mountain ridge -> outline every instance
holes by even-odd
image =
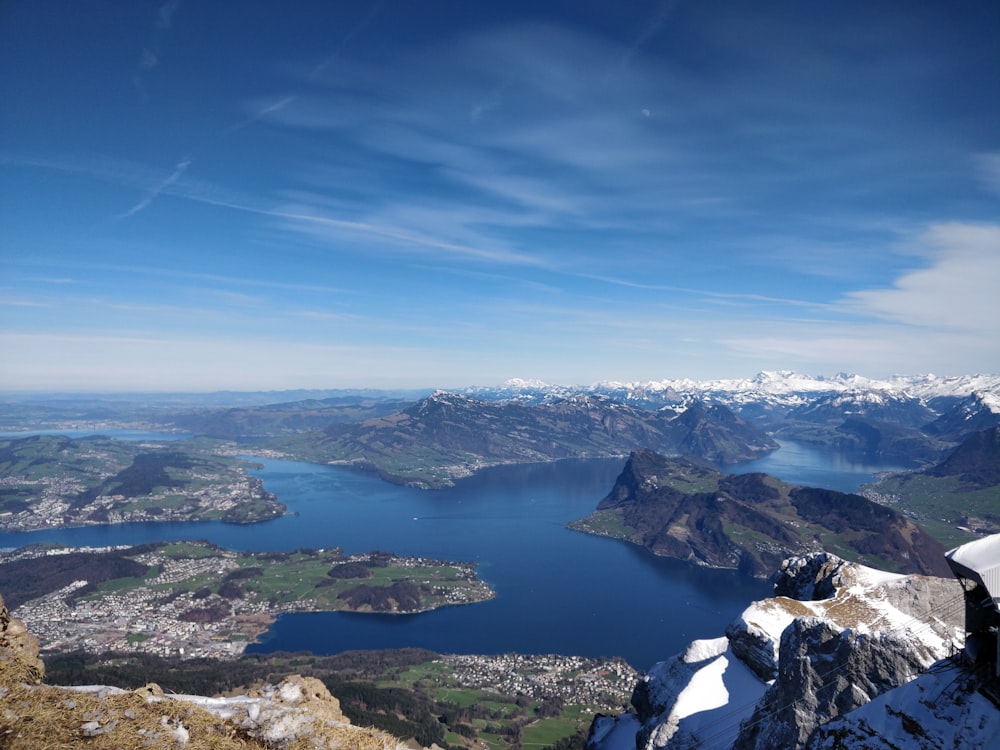
[[[839,373],[833,376],[808,376],[789,370],[761,371],[751,378],[739,378],[698,380],[686,378],[640,381],[598,381],[589,385],[565,385],[549,384],[539,380],[511,379],[497,386],[472,386],[459,392],[483,398],[561,398],[578,393],[598,393],[623,396],[627,402],[655,401],[662,404],[682,403],[685,398],[716,400],[730,405],[756,399],[763,399],[789,406],[801,404],[807,394],[840,393],[847,391],[871,391],[901,394],[926,402],[941,398],[963,398],[975,392],[1000,394],[1000,375],[980,374],[941,377],[932,374],[914,375],[899,375],[878,379],[847,373]]]
[[[325,430],[272,444],[298,457],[330,463],[346,463],[375,470],[388,481],[427,488],[442,487],[485,466],[507,463],[545,462],[565,458],[624,457],[631,450],[648,447],[671,453],[693,453],[712,462],[730,462],[758,457],[778,448],[778,444],[766,434],[721,405],[694,405],[680,412],[672,409],[648,410],[622,404],[604,395],[581,394],[543,404],[486,401],[446,391],[437,391],[413,405],[388,415],[350,424],[331,424]]]
[[[573,529],[628,540],[658,554],[714,567],[733,568],[758,577],[770,573],[788,554],[804,554],[816,548],[833,549],[845,557],[899,571],[948,575],[943,546],[901,513],[855,494],[788,484],[765,474],[726,475],[709,466],[688,458],[670,458],[649,450],[633,452],[608,495],[600,501],[594,514],[570,524]]]

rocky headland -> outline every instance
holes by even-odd
[[[645,547],[653,553],[711,567],[732,568],[761,578],[769,576],[787,557],[831,549],[846,559],[897,572],[949,576],[942,545],[901,513],[857,495],[817,488],[791,485],[763,473],[728,475],[694,458],[666,456],[649,450],[634,451],[608,495],[598,504],[596,512],[569,525],[576,530],[624,539]]]

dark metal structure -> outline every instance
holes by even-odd
[[[964,589],[966,630],[965,659],[987,680],[1000,678],[1000,587],[1000,534],[995,534],[960,546],[946,553],[947,562]]]

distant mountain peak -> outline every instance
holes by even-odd
[[[535,379],[512,378],[504,381],[501,385],[501,388],[508,389],[543,389],[551,387],[544,381]]]

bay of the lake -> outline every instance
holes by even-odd
[[[241,526],[213,522],[124,524],[0,534],[0,546],[11,547],[44,541],[87,547],[203,537],[228,548],[259,551],[341,547],[348,553],[384,549],[398,554],[477,562],[479,574],[497,591],[495,600],[414,615],[319,613],[283,615],[251,651],[304,650],[327,654],[354,649],[420,647],[446,653],[559,653],[589,656],[620,656],[642,669],[683,649],[691,639],[717,637],[750,601],[770,594],[770,584],[728,571],[715,570],[657,557],[629,543],[569,531],[565,523],[588,515],[611,488],[625,460],[566,460],[553,463],[493,467],[437,492],[390,485],[371,475],[343,468],[261,458],[262,469],[252,472],[289,507],[290,514],[270,522]],[[766,471],[786,479],[851,491],[884,467],[853,463],[790,443],[761,461],[730,467],[732,471]]]

